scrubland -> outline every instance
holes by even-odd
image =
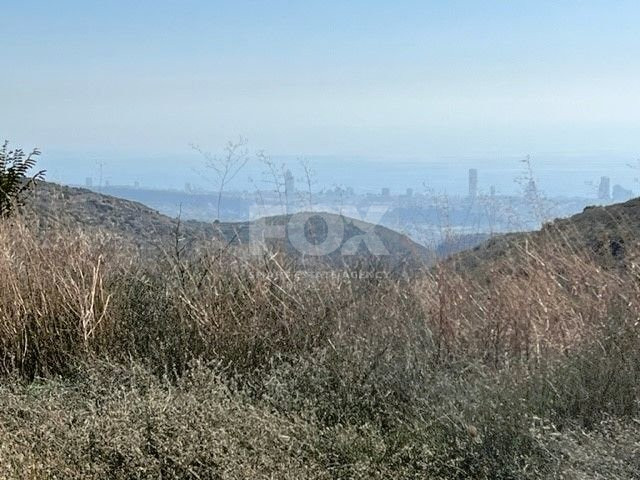
[[[12,478],[375,479],[520,479],[524,478],[619,479],[640,478],[640,284],[631,246],[623,263],[609,263],[563,241],[550,229],[535,241],[467,270],[449,262],[400,275],[369,264],[356,267],[368,275],[301,276],[284,255],[268,252],[248,260],[217,244],[190,246],[184,238],[144,249],[113,233],[62,228],[39,231],[27,220],[17,218],[0,223],[0,478]]]

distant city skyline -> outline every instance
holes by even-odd
[[[313,189],[317,191],[338,187],[350,187],[359,193],[380,193],[383,188],[389,188],[392,195],[403,194],[409,187],[416,193],[463,195],[469,194],[469,169],[477,170],[477,194],[489,194],[493,186],[498,194],[518,194],[525,190],[521,180],[525,174],[523,157],[477,158],[459,158],[454,163],[445,159],[417,160],[413,159],[397,160],[392,163],[383,160],[357,157],[310,156],[306,157],[284,156],[273,156],[272,160],[276,165],[292,172],[296,182],[305,182],[301,159],[307,160],[313,171]],[[43,156],[41,164],[47,171],[47,178],[62,183],[84,185],[87,177],[91,177],[94,187],[100,185],[100,179],[112,185],[137,185],[143,188],[164,188],[184,190],[186,183],[194,190],[216,191],[215,173],[208,170],[200,156],[188,153],[183,156],[170,156],[119,158],[104,156],[74,158],[69,156]],[[575,196],[598,199],[601,178],[605,176],[610,179],[610,186],[619,185],[634,192],[640,190],[640,163],[634,155],[602,156],[582,157],[574,162],[565,162],[563,157],[551,156],[531,158],[533,173],[542,192],[552,196]],[[265,178],[265,167],[253,157],[227,189],[242,191],[269,190],[273,188],[271,178]]]

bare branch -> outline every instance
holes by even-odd
[[[215,173],[218,193],[217,206],[217,220],[220,220],[220,212],[223,193],[226,187],[238,174],[246,165],[249,160],[249,153],[247,148],[248,140],[243,137],[239,137],[237,141],[228,141],[222,155],[218,156],[204,150],[196,144],[191,144],[192,149],[198,152],[204,158],[206,167],[210,169]]]

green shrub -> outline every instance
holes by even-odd
[[[8,142],[5,142],[0,149],[0,218],[5,218],[10,216],[16,208],[22,205],[25,194],[35,181],[44,178],[44,170],[37,172],[30,177],[30,171],[34,169],[37,162],[37,157],[41,154],[37,149],[27,155],[22,149],[9,150]]]

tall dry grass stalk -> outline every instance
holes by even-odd
[[[586,252],[575,252],[553,236],[548,236],[534,244],[515,245],[508,256],[493,260],[478,268],[461,272],[450,263],[444,263],[415,281],[414,288],[420,297],[431,329],[437,337],[438,347],[444,354],[463,351],[477,355],[497,364],[515,357],[538,361],[549,353],[561,353],[576,347],[609,321],[613,311],[619,307],[631,312],[638,311],[640,292],[637,273],[634,269],[606,269]]]
[[[552,236],[511,249],[509,255],[464,272],[447,262],[404,278],[363,266],[359,268],[368,275],[313,275],[299,271],[281,255],[269,254],[247,261],[213,245],[184,250],[159,249],[155,256],[139,249],[127,240],[102,233],[61,230],[38,233],[22,221],[0,224],[0,368],[6,372],[16,369],[30,376],[62,372],[76,361],[103,354],[113,359],[143,358],[165,373],[180,374],[193,359],[218,360],[240,370],[260,369],[278,357],[287,357],[326,348],[363,349],[386,360],[391,356],[407,362],[430,359],[438,362],[470,356],[496,367],[516,360],[538,362],[546,356],[565,353],[593,336],[608,321],[614,310],[638,311],[640,292],[635,269],[606,269],[587,255],[568,248]]]
[[[90,236],[79,231],[36,236],[30,227],[18,221],[0,225],[0,345],[0,367],[7,372],[15,368],[35,375],[60,371],[74,355],[81,356],[92,349],[94,343],[101,343],[104,332],[109,330],[113,320],[109,306],[112,295],[105,286],[108,279],[129,266],[124,252],[118,253],[117,239],[95,234]]]

